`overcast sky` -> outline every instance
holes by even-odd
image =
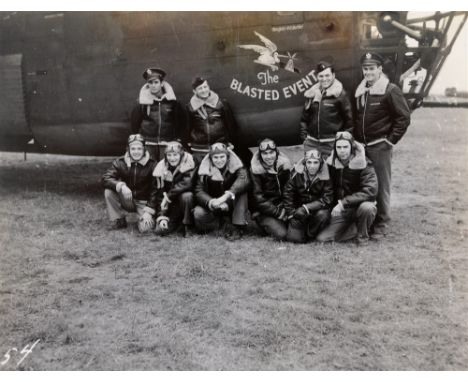
[[[443,93],[446,87],[450,87],[454,86],[459,90],[468,91],[468,27],[466,22],[459,36],[450,55],[448,57],[433,87],[431,90],[431,94]]]

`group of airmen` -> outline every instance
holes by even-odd
[[[404,135],[410,123],[410,110],[401,91],[382,71],[383,59],[379,54],[370,52],[361,57],[363,79],[355,91],[353,106],[341,83],[335,76],[333,64],[321,60],[316,67],[317,83],[305,92],[305,102],[300,123],[300,132],[304,147],[304,157],[294,164],[272,139],[264,137],[253,155],[238,139],[234,117],[228,103],[212,90],[204,78],[198,77],[192,82],[193,95],[185,109],[178,102],[171,86],[165,79],[166,72],[159,68],[148,68],[143,74],[145,82],[131,116],[132,133],[129,137],[126,154],[116,159],[102,178],[108,214],[114,229],[126,228],[126,212],[135,212],[139,215],[138,230],[143,233],[153,231],[160,236],[180,231],[185,237],[221,229],[228,240],[241,239],[248,213],[264,233],[280,240],[302,243],[313,240],[321,242],[354,240],[360,245],[366,245],[370,239],[378,239],[388,234],[390,219],[391,163],[393,147]]]

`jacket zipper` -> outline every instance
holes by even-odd
[[[366,110],[367,106],[368,96],[368,92],[366,92],[365,97],[365,101],[363,114],[362,125],[362,131],[364,144],[367,144],[366,140],[364,127],[365,123]]]
[[[158,113],[159,119],[158,130],[158,134],[157,139],[159,143],[161,140],[160,133],[161,135],[161,126],[162,122],[161,113],[161,101],[159,101]]]
[[[321,105],[322,101],[320,101],[318,106],[317,123],[317,139],[320,140],[320,115]]]
[[[279,179],[277,174],[275,175],[277,182],[280,195],[281,196],[282,196],[281,187]]]
[[[136,177],[137,163],[135,163],[134,172],[134,179],[133,183],[134,195],[132,196],[136,197]]]
[[[340,191],[341,189],[340,194],[340,200],[342,199],[344,194],[343,185],[343,169],[340,169]]]

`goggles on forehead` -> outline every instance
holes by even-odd
[[[263,140],[259,145],[259,150],[261,151],[265,151],[270,149],[271,150],[276,150],[277,147],[274,141],[270,140]]]
[[[319,151],[315,149],[311,149],[313,150],[306,151],[304,156],[305,160],[311,159],[322,160],[322,159],[321,155]]]
[[[343,139],[347,140],[351,140],[353,139],[352,134],[347,131],[344,131],[336,133],[335,140]]]
[[[136,142],[140,142],[144,145],[145,144],[145,140],[143,136],[140,134],[133,134],[128,137],[128,144],[130,145],[132,143]]]
[[[183,150],[182,144],[178,142],[174,141],[175,142],[168,142],[165,151],[165,153],[169,153],[172,152],[177,153],[181,153]]]
[[[223,143],[218,142],[218,143],[213,144],[211,147],[213,151],[216,150],[223,150],[223,151],[227,150],[227,146]]]
[[[210,154],[212,155],[220,153],[226,153],[227,155],[228,150],[226,145],[224,143],[218,142],[211,145],[210,150]]]

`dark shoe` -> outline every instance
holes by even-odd
[[[241,239],[243,235],[243,231],[242,227],[238,226],[234,226],[234,228],[230,230],[225,232],[225,238],[230,241],[235,241]]]
[[[378,227],[374,227],[374,232],[370,233],[372,234],[370,235],[372,240],[380,240],[384,238],[387,234],[387,230],[384,228]]]
[[[187,225],[184,225],[183,227],[182,234],[184,238],[191,238],[195,236],[194,232],[192,230],[191,226]]]
[[[371,233],[370,239],[377,241],[382,240],[385,236],[385,235],[378,233],[373,233],[372,235]]]
[[[118,219],[113,222],[110,228],[110,230],[115,230],[127,228],[127,224],[126,219],[125,217]]]
[[[371,235],[370,235],[372,240],[380,240],[387,236],[387,225],[384,223],[377,223],[376,225],[375,223],[371,230]]]
[[[361,247],[367,246],[369,243],[369,238],[367,237],[357,237],[356,240],[356,244]]]
[[[387,223],[379,222],[381,223],[374,224],[373,227],[373,232],[385,235],[387,234],[388,226],[388,224]]]

